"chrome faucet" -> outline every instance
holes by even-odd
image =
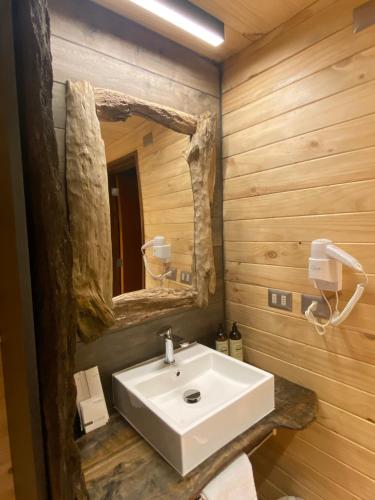
[[[190,343],[190,342],[180,337],[173,335],[172,337],[172,329],[170,326],[164,328],[156,334],[165,339],[165,353],[164,364],[171,365],[175,363],[174,350],[174,340],[181,348],[187,347]]]

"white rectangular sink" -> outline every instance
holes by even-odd
[[[112,386],[115,406],[125,419],[183,476],[188,473],[215,452],[269,413],[274,409],[274,378],[271,374],[225,355],[199,344],[195,344],[175,353],[175,364],[167,366],[162,358],[113,374]],[[188,403],[184,397],[188,392],[192,393]]]

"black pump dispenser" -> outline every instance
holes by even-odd
[[[230,356],[242,361],[243,359],[242,337],[241,334],[238,329],[237,324],[236,322],[233,322],[232,329],[229,336],[229,352]]]
[[[222,324],[219,324],[219,327],[216,335],[215,344],[216,350],[225,354],[229,354],[228,338],[227,334],[226,334]]]

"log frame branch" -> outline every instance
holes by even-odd
[[[123,94],[119,92],[95,87],[94,91],[96,104],[96,110],[98,118],[104,121],[114,122],[119,121],[124,121],[131,116],[135,115],[144,117],[182,134],[192,135],[196,132],[197,124],[197,119],[195,116],[147,101]]]
[[[87,108],[87,126],[91,128],[90,138],[95,145],[92,149],[92,154],[98,154],[98,149],[105,148],[97,126],[97,138],[93,137],[92,123],[93,119],[93,112],[89,89],[95,97],[94,114],[96,109],[97,118],[106,121],[126,121],[130,116],[137,115],[153,121],[179,133],[190,135],[190,143],[185,155],[190,169],[194,206],[194,268],[193,285],[191,290],[174,290],[162,288],[140,290],[115,297],[112,306],[115,320],[114,324],[103,328],[101,332],[96,329],[91,337],[87,332],[81,338],[86,342],[95,339],[99,334],[110,333],[128,326],[138,324],[175,313],[177,309],[185,309],[197,306],[202,308],[208,304],[209,295],[215,293],[216,278],[213,254],[211,212],[212,195],[215,183],[215,160],[217,116],[209,111],[197,117],[165,106],[143,100],[115,91],[99,88],[92,88],[88,82],[68,82],[67,88],[85,89],[89,98],[80,106],[81,110]],[[76,113],[67,106],[67,130],[70,126],[69,121],[75,119],[75,130],[86,127],[84,121],[77,123]],[[67,156],[71,162],[80,163],[71,141],[66,142]],[[81,225],[86,220],[84,212],[75,215],[81,219]],[[73,205],[69,207],[71,215],[79,206]],[[79,250],[79,245],[75,246],[73,237],[73,254],[75,248]],[[92,211],[87,219],[92,219]],[[104,245],[111,245],[107,240]],[[68,192],[70,186],[67,178]]]

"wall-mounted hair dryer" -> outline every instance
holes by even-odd
[[[314,325],[317,331],[321,335],[325,333],[325,328],[330,324],[334,326],[341,324],[349,315],[356,304],[360,299],[368,282],[367,276],[362,266],[359,261],[349,254],[335,245],[329,239],[318,239],[311,242],[311,255],[309,259],[309,278],[313,280],[315,287],[319,289],[328,306],[330,313],[330,317],[326,323],[322,323],[318,322],[313,313],[317,306],[317,302],[313,302],[305,312],[306,319]],[[355,292],[341,312],[338,309],[338,293],[342,288],[342,266],[343,264],[354,270],[363,274],[365,278],[365,282],[357,284]],[[334,313],[324,291],[334,291],[336,294],[336,305]]]
[[[168,271],[162,274],[157,275],[152,272],[149,266],[146,254],[146,248],[153,248],[153,256],[158,258],[165,264],[170,263],[171,253],[171,245],[166,244],[166,240],[164,236],[156,236],[151,240],[147,241],[141,248],[144,263],[146,272],[154,279],[160,281],[166,278],[170,275],[171,271]]]

